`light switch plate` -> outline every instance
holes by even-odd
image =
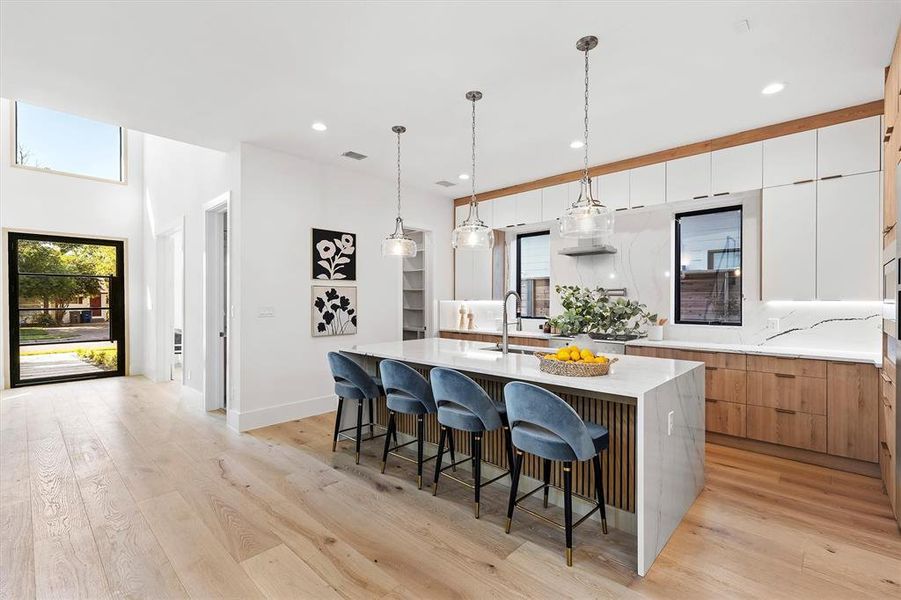
[[[672,433],[674,424],[674,411],[669,411],[667,419],[667,435],[671,437]]]
[[[258,308],[258,312],[257,314],[258,318],[272,318],[275,316],[274,307],[270,306],[262,306]]]
[[[767,318],[767,329],[776,332],[780,331],[780,318]]]

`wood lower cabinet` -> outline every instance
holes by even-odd
[[[827,403],[827,382],[826,378],[806,377],[780,373],[765,373],[752,371],[747,373],[748,403],[760,406],[822,415],[826,415]]]
[[[830,454],[872,462],[878,462],[878,420],[879,400],[876,368],[870,365],[830,362],[828,366],[828,450]]]
[[[827,452],[827,417],[823,415],[818,415],[776,408],[748,405],[747,410],[747,438],[820,452]]]
[[[501,341],[501,335],[475,332],[471,333],[443,331],[440,331],[439,337],[445,339],[453,339],[477,342],[487,342],[496,343]],[[508,340],[510,345],[545,347],[549,346],[548,339],[520,336],[509,335]]]
[[[705,405],[705,418],[706,430],[736,437],[746,437],[746,404],[707,398]]]
[[[746,372],[742,370],[729,369],[707,366],[705,362],[705,394],[707,399],[718,400],[734,403],[746,404],[748,391]]]
[[[763,355],[630,346],[626,348],[629,354],[705,362],[706,430],[712,432],[873,463],[887,460],[887,456],[895,457],[895,438],[888,439],[888,428],[880,435],[879,424],[894,418],[894,412],[880,398],[894,398],[894,385],[889,379],[882,387],[892,386],[891,390],[880,390],[875,365]]]

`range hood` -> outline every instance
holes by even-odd
[[[595,239],[588,239],[590,240],[581,241],[575,246],[566,247],[558,250],[558,255],[575,256],[593,255],[604,254],[613,254],[617,253],[617,249],[613,246],[609,244],[603,243],[599,240]]]

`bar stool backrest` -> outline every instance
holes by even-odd
[[[470,411],[480,419],[486,431],[491,431],[503,426],[495,403],[478,383],[456,370],[437,367],[430,370],[430,377],[435,398],[438,407],[451,403],[461,406]]]
[[[597,454],[593,441],[583,420],[570,405],[558,396],[538,386],[523,382],[510,382],[503,388],[508,418],[514,440],[516,444],[516,427],[524,424],[539,427],[557,436],[568,445],[579,460],[588,460]],[[520,448],[528,453],[530,448]]]
[[[364,398],[378,398],[380,394],[378,387],[371,376],[366,371],[350,358],[337,352],[328,352],[327,355],[332,375],[336,383],[350,384],[360,390]]]
[[[387,395],[398,393],[412,397],[424,405],[429,413],[436,412],[436,407],[431,387],[428,381],[418,371],[403,363],[393,360],[385,359],[380,362],[379,367],[383,386]]]

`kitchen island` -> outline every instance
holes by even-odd
[[[644,576],[703,487],[704,483],[705,376],[704,363],[637,356],[619,356],[608,376],[584,378],[551,375],[540,371],[537,357],[527,353],[500,354],[493,344],[433,338],[419,340],[358,345],[342,350],[375,375],[380,359],[395,359],[426,373],[435,366],[457,369],[473,378],[495,399],[503,400],[503,386],[510,381],[528,381],[557,393],[584,418],[604,425],[610,432],[610,448],[602,454],[609,523],[636,535],[636,571]],[[491,432],[483,443],[484,461],[506,470],[507,466],[500,432]],[[574,492],[591,498],[594,484],[590,467],[574,466]],[[523,466],[523,476],[540,479],[540,460],[528,456]],[[434,416],[427,424],[427,441],[437,442],[438,428]],[[413,420],[399,419],[399,431],[413,433]],[[468,439],[464,435],[456,439],[458,451],[468,453]],[[382,398],[376,420],[385,424],[388,414]],[[551,483],[560,484],[561,473],[555,473]]]

